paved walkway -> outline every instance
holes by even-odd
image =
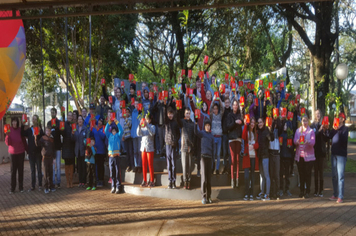
[[[102,188],[96,191],[87,191],[76,187],[72,189],[62,188],[53,193],[46,195],[39,191],[9,194],[10,180],[10,164],[1,164],[0,169],[0,235],[50,235],[55,234],[72,235],[96,235],[100,234],[111,235],[223,235],[280,235],[284,234],[293,235],[309,235],[313,234],[322,235],[356,235],[356,193],[355,178],[346,179],[345,204],[339,204],[329,201],[327,197],[331,196],[331,178],[325,178],[325,198],[313,198],[305,200],[296,198],[265,202],[259,201],[248,202],[240,201],[218,201],[210,205],[203,205],[198,201],[189,201],[171,200],[136,196],[127,194],[116,195],[109,193],[109,188]],[[25,189],[30,188],[30,174],[28,162],[25,162]],[[298,189],[293,189],[294,196],[298,196]]]

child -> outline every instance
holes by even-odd
[[[45,191],[44,189],[45,194],[49,194],[49,189],[53,192],[56,190],[53,183],[53,160],[55,156],[54,155],[54,140],[52,136],[51,135],[51,127],[46,127],[45,133],[46,134],[39,139],[41,140],[37,140],[37,136],[35,136],[35,142],[36,146],[40,146],[42,147],[41,152],[43,159],[43,163],[45,171],[44,176],[45,181],[44,185]]]
[[[91,137],[91,140],[89,144],[88,143],[86,148],[85,155],[85,161],[87,165],[87,186],[88,186],[86,190],[96,190],[96,180],[95,161],[96,149],[94,145],[95,145],[95,141],[94,137]],[[85,142],[86,144],[86,139]]]
[[[131,172],[134,167],[134,158],[133,141],[131,135],[132,120],[131,117],[131,111],[130,107],[127,107],[126,110],[126,117],[124,117],[124,132],[122,140],[126,149],[128,161],[128,166],[126,170],[127,172]]]
[[[141,187],[149,187],[147,186],[153,187],[155,186],[154,179],[153,158],[154,160],[154,144],[155,126],[151,124],[152,118],[152,116],[149,112],[141,122],[137,130],[137,135],[142,137],[141,145],[142,159],[142,165],[143,181],[141,185]],[[148,162],[150,174],[150,180],[147,184],[147,162]]]
[[[187,106],[184,111],[184,119],[178,119],[178,125],[182,128],[181,145],[181,151],[182,155],[181,158],[183,170],[183,174],[184,188],[186,189],[190,189],[191,171],[191,162],[192,154],[194,146],[194,123],[190,118],[191,112],[190,110]]]
[[[138,108],[138,101],[135,101],[135,106],[134,104],[131,118],[132,122],[131,131],[131,137],[133,142],[134,158],[135,167],[133,168],[133,172],[141,173],[142,171],[142,159],[140,150],[141,142],[141,137],[137,136],[137,132],[139,124],[139,122],[140,122],[138,118],[141,112],[142,111],[138,111],[137,106]]]
[[[202,204],[211,203],[212,203],[211,196],[211,160],[213,156],[214,152],[214,137],[211,132],[211,121],[207,119],[204,123],[204,131],[199,131],[197,128],[197,122],[196,120],[194,128],[194,132],[200,139],[201,137],[201,186],[202,200]]]
[[[117,119],[115,117],[114,122],[115,122],[117,126],[113,126],[111,127],[111,131],[110,133],[110,128],[112,121],[110,118],[105,129],[105,133],[107,137],[108,141],[108,147],[109,165],[111,176],[112,182],[112,186],[111,193],[117,193],[115,194],[123,193],[123,191],[121,185],[121,170],[119,165],[120,147],[120,140],[122,139],[123,131],[123,130]]]
[[[174,111],[172,107],[168,107],[167,110],[167,116],[165,120],[165,133],[166,153],[167,161],[168,175],[170,183],[169,182],[168,188],[171,189],[175,189],[176,187],[176,164],[175,166],[176,154],[175,149],[178,145],[178,141],[180,136],[180,132],[179,127],[177,123],[174,119]]]

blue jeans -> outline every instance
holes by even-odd
[[[221,143],[221,137],[214,137],[214,158],[212,158],[212,163],[214,163],[216,159],[217,161],[216,166],[216,170],[219,170],[220,162]]]
[[[345,164],[346,166],[347,157],[335,155],[331,155],[332,176],[333,192],[333,196],[343,199],[344,195],[344,180]]]
[[[116,156],[114,157],[109,157],[109,165],[112,181],[112,188],[114,188],[119,189],[121,185],[121,176],[120,161],[120,157]]]
[[[132,168],[136,167],[134,165],[134,155],[133,142],[132,138],[127,138],[129,139],[125,139],[124,144],[126,148],[127,157],[128,161],[128,165]]]
[[[62,183],[61,182],[61,152],[60,150],[56,150],[55,153],[55,157],[53,161],[53,183],[54,185]],[[55,178],[57,174],[57,180],[56,182]]]
[[[175,147],[172,146],[168,144],[166,144],[166,152],[167,162],[168,176],[169,180],[171,183],[175,183],[176,179],[176,156]]]
[[[39,187],[42,187],[42,158],[41,153],[35,153],[33,154],[29,154],[29,160],[31,171],[31,185],[34,189],[35,188],[36,182],[36,167],[37,169],[37,175]]]
[[[261,192],[266,194],[269,195],[270,193],[270,184],[269,167],[269,158],[264,158],[261,160],[260,158],[260,186]]]
[[[132,138],[133,142],[134,157],[134,161],[135,167],[142,167],[142,159],[140,150],[141,142],[141,138],[142,137]]]
[[[226,168],[229,164],[230,166],[231,161],[231,157],[229,145],[229,141],[228,136],[224,134],[222,137],[222,145],[223,159],[223,163]]]
[[[250,168],[245,168],[244,171],[245,189],[245,195],[253,195],[253,190],[254,184],[255,178],[254,180],[255,166],[255,158],[250,158]],[[251,185],[251,189],[250,187]]]

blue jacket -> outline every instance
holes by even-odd
[[[292,147],[288,148],[287,145],[287,141],[288,137],[287,135],[287,131],[284,131],[284,127],[286,123],[287,125],[287,130],[288,128],[292,130],[293,130],[292,123],[292,122],[288,120],[288,121],[283,120],[282,123],[282,130],[283,130],[281,135],[279,136],[282,137],[283,137],[283,143],[281,147],[280,145],[280,157],[287,158],[292,158],[293,156],[293,151],[294,147],[292,142]],[[291,139],[293,140],[293,136]]]
[[[333,130],[326,130],[326,132],[324,134],[327,138],[332,139],[331,154],[340,156],[347,157],[348,134],[348,128],[344,125],[337,130],[331,129]]]
[[[90,127],[90,120],[91,116],[89,113],[88,115],[85,119],[84,121],[84,125],[89,131]],[[96,117],[95,115],[96,123],[97,124],[98,119],[99,121],[100,115],[97,115]]]
[[[98,130],[94,129],[92,131],[93,136],[94,134],[95,141],[95,145],[97,149],[96,153],[99,154],[106,154],[106,147],[105,143],[106,135],[103,131],[104,129],[104,127],[103,127]]]
[[[95,157],[96,153],[95,148],[94,146],[91,147],[92,151],[92,157],[91,155],[89,159],[86,155],[85,159],[85,162],[88,162],[92,164],[95,164]]]
[[[194,132],[200,139],[201,137],[201,154],[205,156],[203,157],[208,157],[212,158],[214,154],[214,137],[211,132],[201,131],[199,131],[197,127],[199,125],[195,124],[194,127]]]
[[[77,129],[73,135],[72,133],[72,141],[76,142],[75,143],[75,153],[76,157],[86,156],[85,155],[85,140],[88,136],[89,138],[89,134],[85,126],[83,125],[81,130],[79,133],[79,127],[78,125]]]
[[[135,138],[139,137],[137,135],[137,131],[140,121],[138,118],[139,113],[137,109],[135,108],[132,113],[132,120],[131,133],[131,137],[133,138]]]
[[[144,95],[144,91],[146,90],[149,91],[149,88],[147,87],[146,86],[143,90],[142,99],[142,103],[144,111],[144,114],[148,114],[147,113],[150,109],[150,108],[154,106],[154,101],[155,99],[152,100],[152,101],[148,99],[145,99]]]
[[[106,126],[105,131],[106,136],[108,139],[108,152],[109,156],[120,155],[120,144],[122,137],[123,133],[123,129],[119,123],[118,121],[116,124],[118,128],[118,132],[114,135],[110,132],[109,133],[110,127],[110,125],[109,122]]]

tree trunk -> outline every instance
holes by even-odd
[[[310,78],[310,96],[312,111],[312,120],[315,120],[315,113],[316,109],[315,102],[315,81],[314,72],[313,57],[309,50],[310,58],[310,72],[309,70]]]

